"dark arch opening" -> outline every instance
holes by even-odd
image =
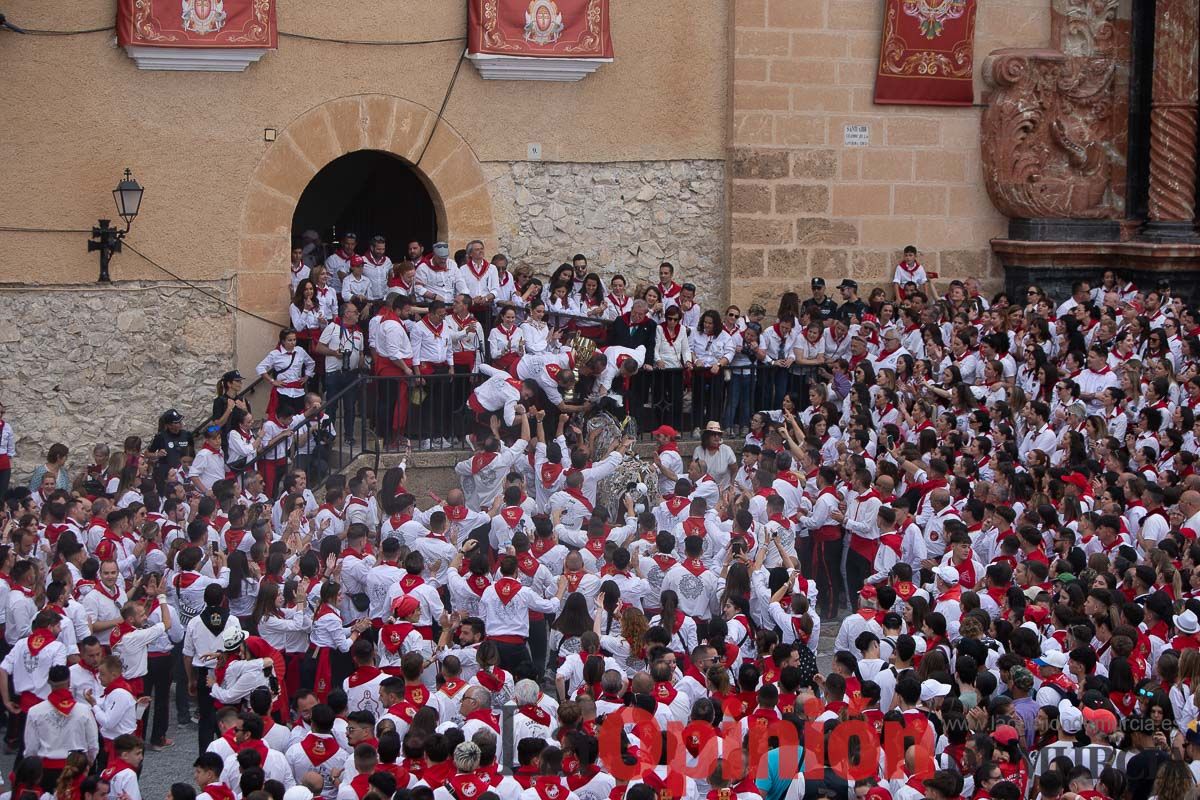
[[[404,160],[385,152],[364,150],[344,155],[330,162],[313,177],[299,199],[292,221],[292,233],[294,241],[307,229],[317,230],[328,247],[338,241],[344,232],[351,231],[358,235],[358,252],[366,252],[369,241],[374,235],[383,235],[387,241],[387,254],[396,262],[404,256],[408,242],[415,239],[420,241],[427,253],[438,236],[437,212],[433,199],[418,175]]]

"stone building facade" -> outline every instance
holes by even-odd
[[[57,438],[77,446],[97,436],[96,419],[114,442],[130,431],[148,435],[158,413],[171,405],[199,417],[216,376],[235,365],[249,375],[286,319],[288,254],[297,204],[317,173],[340,157],[368,149],[408,164],[431,198],[439,236],[458,248],[474,237],[543,273],[580,251],[602,272],[649,280],[663,258],[700,286],[705,305],[762,300],[772,309],[782,291],[806,288],[811,275],[855,278],[866,288],[889,281],[889,267],[904,244],[916,244],[928,266],[946,279],[971,275],[1002,283],[988,241],[1005,230],[980,178],[980,109],[877,106],[870,100],[883,11],[876,0],[609,0],[615,60],[575,84],[485,80],[467,63],[456,74],[466,19],[465,3],[422,1],[402,4],[279,2],[278,23],[282,36],[278,47],[241,73],[143,72],[106,33],[4,38],[0,57],[11,104],[37,113],[0,116],[0,133],[9,148],[7,191],[0,198],[0,313],[18,323],[0,336],[3,400],[22,435],[22,468],[33,466],[28,448]],[[996,47],[1044,47],[1050,40],[1050,0],[979,3],[975,37],[976,97],[984,98],[980,63]],[[110,191],[127,165],[147,190],[126,251],[113,259],[113,284],[96,285],[96,256],[85,251],[83,229],[112,214]],[[9,0],[8,20],[35,29],[81,30],[113,17],[114,0],[86,0],[68,5]],[[154,264],[237,305],[238,311],[198,295]],[[867,126],[865,147],[846,144],[846,126]],[[356,46],[336,39],[426,42],[409,46]],[[106,332],[88,345],[70,329]]]

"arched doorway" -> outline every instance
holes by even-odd
[[[387,254],[396,262],[404,256],[408,242],[417,239],[427,251],[438,238],[439,228],[435,204],[423,182],[406,161],[392,154],[376,150],[359,150],[334,159],[313,176],[298,200],[292,222],[293,240],[309,229],[319,231],[324,242],[331,245],[346,231],[358,233],[358,251],[364,252],[371,238],[380,234],[387,239]]]

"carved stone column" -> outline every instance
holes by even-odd
[[[1146,237],[1153,239],[1195,239],[1196,152],[1198,83],[1198,3],[1194,0],[1158,0],[1156,7],[1150,136],[1150,178],[1148,211],[1150,220],[1144,231]]]

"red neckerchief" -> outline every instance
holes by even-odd
[[[341,751],[331,735],[321,735],[310,733],[300,740],[300,744],[308,759],[314,767],[318,767]]]
[[[522,573],[530,577],[534,576],[540,566],[538,559],[528,552],[523,552],[516,555],[518,568]]]
[[[428,315],[422,319],[423,324],[428,328],[433,335],[435,339],[440,339],[444,328],[444,321],[435,327],[430,323]]]
[[[358,666],[347,680],[349,687],[354,688],[368,683],[384,673],[375,666]]]
[[[496,593],[503,605],[507,606],[522,588],[522,584],[518,580],[508,577],[501,577],[494,585]]]
[[[323,604],[318,609],[314,617],[314,621],[322,618],[328,615],[333,615],[338,616],[340,621],[340,612],[332,606],[328,604]]]
[[[471,475],[477,475],[493,461],[497,458],[499,453],[483,451],[475,453],[471,458],[470,463]]]
[[[44,648],[57,639],[48,628],[39,628],[31,631],[27,641],[27,645],[30,653],[36,658]]]
[[[343,514],[339,510],[334,508],[330,503],[320,505],[318,511],[323,510],[329,511],[334,517],[340,520],[344,519]]]
[[[55,710],[64,716],[69,716],[76,703],[74,696],[70,689],[55,689],[50,692],[47,699]]]
[[[664,287],[662,283],[657,284],[657,287],[663,299],[673,298],[680,293],[682,287],[676,282],[672,281],[670,284]]]
[[[592,502],[583,494],[582,490],[568,487],[565,487],[562,491],[579,501],[590,514],[594,510]]]
[[[663,502],[666,506],[669,512],[674,516],[678,516],[690,503],[690,498],[683,496],[669,495],[663,498]]]
[[[114,777],[122,771],[129,770],[136,772],[134,768],[125,762],[118,756],[112,762],[106,769],[102,771],[101,776],[105,781],[111,782]]]
[[[466,716],[466,720],[480,720],[493,729],[496,733],[500,732],[499,724],[494,714],[489,709],[481,708]]]
[[[109,646],[114,650],[127,634],[138,629],[128,622],[122,621],[119,625],[111,630]]]
[[[700,558],[689,558],[680,563],[682,567],[698,578],[703,572],[707,571],[707,567]]]
[[[476,270],[475,263],[468,258],[467,266],[476,279],[482,279],[491,265],[490,262],[485,259],[481,261],[479,269]]]
[[[98,592],[115,603],[119,602],[120,592],[120,587],[118,586],[110,590],[102,582],[97,580],[94,585],[94,590]]]
[[[660,331],[668,344],[673,346],[683,329],[683,325],[678,325],[676,331],[672,334],[668,325],[665,324],[660,327]]]
[[[119,677],[103,689],[102,696],[106,696],[118,690],[124,690],[130,693],[130,695],[136,697],[131,685],[125,678]]]
[[[559,478],[563,471],[563,467],[559,464],[555,464],[550,462],[545,462],[540,469],[540,477],[544,488],[549,489]]]
[[[582,570],[573,572],[564,571],[563,575],[567,580],[567,584],[568,590],[572,592],[577,591],[582,579],[587,573]],[[597,539],[596,541],[604,541]]]
[[[518,707],[518,713],[539,724],[548,727],[550,726],[552,721],[549,713],[536,704],[529,705]]]

